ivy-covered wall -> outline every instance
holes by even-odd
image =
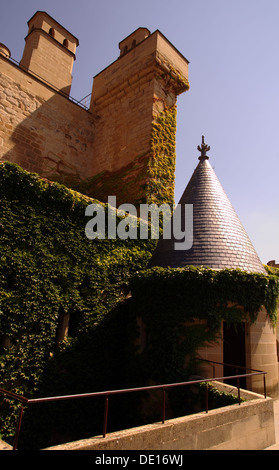
[[[28,397],[80,393],[145,385],[149,383],[166,383],[187,379],[191,371],[185,369],[185,357],[193,357],[197,349],[210,340],[214,341],[218,336],[222,319],[235,323],[248,318],[254,322],[261,305],[265,305],[271,324],[276,324],[279,286],[278,273],[269,269],[269,275],[250,274],[237,270],[216,271],[201,267],[147,269],[148,262],[155,248],[156,240],[88,240],[85,236],[85,209],[93,200],[83,195],[24,171],[16,165],[6,162],[0,166],[0,383],[5,387]],[[37,408],[24,414],[21,446],[30,446],[30,436],[37,436],[40,441],[31,443],[39,446],[101,433],[103,404],[94,402],[72,403]],[[135,425],[140,398],[130,396],[129,401],[118,399],[110,410],[110,426],[125,421],[124,425]],[[12,439],[18,412],[13,402],[2,397],[0,412],[0,434],[7,440]],[[70,313],[69,336],[57,346],[57,332],[61,316]],[[138,347],[139,317],[143,320],[147,335],[142,353]],[[227,307],[228,301],[245,308]],[[180,403],[175,395],[174,405]],[[74,422],[74,431],[68,432]],[[198,323],[192,323],[193,319],[199,319]],[[44,433],[41,425],[43,419]]]
[[[175,177],[176,155],[176,121],[177,111],[176,104],[164,110],[156,119],[152,126],[151,141],[151,157],[149,161],[148,172],[148,178],[147,193],[148,195],[147,202],[157,204],[168,204],[172,207],[174,203],[174,189]]]
[[[70,177],[64,177],[60,182],[84,194],[92,196],[98,200],[106,203],[108,199],[108,196],[116,196],[118,206],[124,203],[129,203],[133,204],[137,207],[142,203],[146,203],[147,199],[146,194],[147,171],[149,158],[149,152],[136,156],[135,160],[117,171],[104,171],[92,177],[82,181],[77,181]]]
[[[72,177],[64,177],[60,180],[56,176],[56,180],[75,190],[106,203],[109,196],[116,196],[117,200],[117,206],[124,203],[129,203],[133,204],[137,207],[141,204],[168,204],[172,207],[174,203],[174,190],[176,158],[176,125],[177,107],[174,105],[169,107],[165,107],[164,111],[154,118],[151,128],[150,139],[150,150],[136,157],[132,162],[115,172],[105,171],[90,178],[82,181],[76,180]]]
[[[221,320],[234,324],[243,321],[255,322],[263,305],[266,309],[269,321],[275,327],[277,320],[277,312],[279,293],[279,278],[273,275],[268,276],[256,273],[247,273],[240,270],[227,269],[218,271],[204,267],[194,267],[190,266],[183,268],[165,268],[155,267],[151,269],[141,271],[131,281],[132,303],[135,314],[143,320],[147,334],[143,354],[148,365],[150,378],[166,383],[172,381],[185,380],[185,358],[189,359],[191,368],[191,361],[199,348],[203,347],[208,342],[215,342],[221,332]]]
[[[186,381],[198,370],[193,359],[198,349],[208,342],[215,342],[220,333],[222,319],[235,324],[245,320],[254,322],[263,304],[266,308],[269,320],[274,326],[277,319],[277,307],[279,288],[278,277],[259,274],[250,274],[237,270],[216,271],[202,267],[188,267],[183,269],[161,268],[143,269],[130,278],[131,296],[111,309],[103,319],[74,342],[60,349],[47,364],[40,385],[40,395],[45,396],[84,392],[145,386],[145,385]],[[89,402],[55,404],[27,414],[24,424],[26,430],[35,428],[43,442],[56,444],[58,439],[70,440],[101,433],[103,400]],[[149,394],[130,394],[112,399],[109,406],[109,431],[160,420],[161,396],[152,396],[152,406],[148,405]],[[168,416],[176,416],[193,412],[202,398],[183,388],[168,391]],[[143,344],[139,341],[139,318],[143,323],[145,332]],[[41,423],[42,418],[45,424],[43,437]],[[25,431],[26,440],[29,434]],[[204,406],[204,401],[199,405]]]
[[[93,200],[74,192],[61,185],[47,181],[34,174],[30,174],[14,164],[7,163],[0,165],[0,378],[1,386],[30,397],[36,394],[46,366],[55,352],[58,326],[61,318],[66,313],[70,314],[69,336],[67,345],[93,328],[124,299],[130,276],[146,266],[154,248],[154,241],[120,240],[89,240],[85,235],[85,225],[88,220],[85,216],[85,209]],[[13,431],[8,410],[0,424],[1,434],[6,435]]]

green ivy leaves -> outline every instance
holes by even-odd
[[[262,306],[266,307],[267,312],[272,325],[276,325],[277,317],[277,309],[279,294],[279,279],[275,276],[256,273],[249,273],[239,270],[233,270],[227,269],[218,271],[203,267],[194,267],[190,266],[183,268],[164,268],[156,267],[139,273],[132,281],[132,287],[133,299],[141,305],[149,305],[145,310],[157,314],[160,310],[160,306],[164,305],[164,310],[170,308],[173,312],[173,316],[183,321],[189,321],[194,318],[208,320],[217,327],[223,319],[239,322],[245,317],[251,321],[255,321]],[[228,302],[244,308],[242,309],[229,307]]]
[[[123,285],[127,285],[131,274],[146,266],[154,248],[154,243],[149,241],[105,240],[87,240],[84,231],[86,222],[85,207],[94,201],[57,183],[48,182],[37,175],[22,170],[19,166],[8,162],[0,165],[0,363],[0,383],[8,388],[24,391],[25,396],[32,396],[38,388],[45,367],[56,348],[56,338],[60,314],[64,312],[70,314],[70,335],[69,342],[89,330],[110,312],[121,300]],[[8,416],[12,411],[8,410],[7,415],[3,417],[3,422],[9,422]],[[5,346],[8,338],[10,347]]]

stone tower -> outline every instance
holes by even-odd
[[[139,28],[119,43],[120,54],[118,59],[101,72],[94,78],[90,111],[97,116],[93,164],[91,177],[97,175],[91,182],[95,192],[94,197],[104,200],[107,195],[116,195],[118,203],[129,202],[136,204],[142,202],[161,202],[172,203],[174,190],[175,156],[176,111],[177,96],[188,89],[188,61],[158,30],[151,34],[147,28]]]
[[[70,92],[72,80],[72,70],[75,57],[76,48],[79,44],[78,39],[45,12],[38,10],[28,22],[28,33],[25,39],[26,43],[20,65],[27,71],[36,75],[50,85],[68,96]]]

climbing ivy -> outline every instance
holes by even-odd
[[[43,394],[79,393],[116,387],[125,388],[133,385],[142,386],[151,382],[161,383],[184,380],[187,375],[185,368],[185,357],[191,358],[204,342],[217,341],[222,319],[234,323],[245,320],[254,322],[262,306],[266,307],[267,315],[273,326],[276,322],[279,278],[272,270],[267,275],[233,270],[215,271],[205,267],[167,268],[147,268],[148,262],[155,248],[156,240],[89,240],[84,236],[85,209],[93,200],[83,195],[24,171],[14,163],[0,164],[0,382],[2,386],[30,397]],[[166,166],[162,168],[155,159],[150,170],[162,183],[168,160],[173,153],[173,134],[175,111],[173,107],[159,119],[154,129],[154,155],[164,154]],[[0,416],[1,434],[6,438],[13,435],[17,408],[5,399]],[[65,313],[69,313],[71,318],[69,336],[57,350],[56,337],[59,318]],[[141,318],[146,329],[146,344],[140,354],[135,341],[138,335],[136,318]],[[169,146],[163,151],[160,135],[169,125],[170,131]],[[116,409],[116,423],[120,420]],[[132,297],[126,298],[130,290]]]
[[[279,276],[245,272],[239,269],[232,269],[216,270],[209,268],[188,266],[184,268],[166,268],[156,267],[138,272],[131,282],[133,298],[139,306],[146,305],[159,315],[160,310],[159,305],[172,308],[177,319],[188,320],[196,318],[201,319],[207,319],[211,328],[215,331],[219,328],[221,320],[236,321],[248,320],[255,323],[258,314],[262,307],[266,308],[268,318],[274,327],[277,321],[277,310],[279,294]],[[234,304],[239,313],[236,317],[230,313],[236,310],[229,304]],[[149,309],[147,317],[152,317]],[[239,310],[239,306],[244,307]]]
[[[37,175],[28,173],[13,163],[0,164],[0,365],[0,382],[2,386],[29,397],[37,394],[40,381],[46,365],[56,350],[56,336],[61,315],[70,313],[70,326],[68,344],[94,327],[124,298],[130,276],[140,268],[146,267],[156,242],[147,240],[89,240],[85,235],[85,207],[94,200],[68,189],[60,184],[47,181]],[[7,413],[3,419],[1,433],[6,435],[14,432]]]
[[[53,178],[71,188],[83,194],[94,195],[94,198],[104,202],[108,202],[108,196],[116,196],[118,206],[124,203],[132,203],[137,207],[142,203],[146,203],[146,195],[145,190],[146,186],[147,170],[148,152],[135,156],[134,160],[116,171],[104,171],[82,181],[68,176],[59,177],[54,175]]]
[[[117,199],[117,205],[124,203],[132,203],[137,207],[141,204],[168,204],[173,207],[174,201],[175,165],[176,161],[176,125],[177,107],[174,105],[170,107],[166,107],[164,111],[154,118],[150,134],[150,149],[144,153],[136,156],[132,162],[116,171],[104,171],[87,179],[81,181],[69,176],[63,176],[60,181],[57,176],[52,176],[58,181],[82,193],[93,197],[106,203],[109,195],[115,195]]]
[[[273,275],[277,277],[279,277],[279,268],[274,266],[264,265],[264,267],[268,274]]]
[[[148,202],[158,204],[168,204],[173,207],[174,201],[175,164],[176,156],[176,122],[177,110],[176,105],[167,108],[157,116],[153,123],[151,135],[151,157],[149,161],[148,173],[149,179],[147,193],[148,191]]]
[[[275,276],[228,269],[217,271],[204,267],[194,267],[190,266],[183,268],[165,268],[155,267],[151,269],[139,272],[131,282],[132,302],[135,314],[142,319],[148,334],[148,338],[144,352],[151,377],[161,381],[185,379],[185,357],[192,358],[198,349],[209,342],[215,342],[218,338],[221,331],[221,324],[222,320],[235,324],[242,321],[255,322],[262,307],[266,308],[268,318],[274,328],[277,320],[277,309],[279,293],[279,279]]]

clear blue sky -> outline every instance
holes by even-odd
[[[211,147],[210,162],[214,169],[251,239],[263,263],[273,259],[279,262],[279,193],[278,189],[279,161],[278,127],[279,123],[279,91],[278,87],[279,67],[279,0],[273,0],[128,0],[1,0],[0,41],[8,46],[14,59],[19,61],[22,55],[27,28],[27,22],[37,10],[45,10],[80,40],[73,72],[72,96],[79,100],[91,92],[93,77],[119,56],[118,43],[140,26],[146,27],[152,32],[159,29],[190,62],[189,71],[190,90],[178,98],[177,157],[176,184],[176,201],[177,203],[198,162],[197,146],[201,141],[202,134]]]

